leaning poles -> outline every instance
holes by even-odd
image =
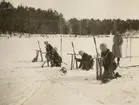
[[[96,59],[96,79],[99,80],[101,79],[102,73],[102,68],[101,68],[99,55],[97,47],[96,38],[93,36],[95,48],[97,56]]]
[[[36,57],[31,61],[33,62],[37,62],[39,54],[40,54],[41,60],[42,63],[43,61],[43,59],[42,50],[40,46],[40,42],[38,40],[38,44],[39,50],[36,50]]]
[[[74,44],[75,43],[71,42],[73,50],[74,56],[74,58],[76,58],[75,47],[74,49]],[[75,60],[76,64],[76,69],[78,69],[78,65],[77,60]]]

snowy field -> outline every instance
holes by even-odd
[[[58,48],[58,52],[60,53],[60,38],[32,37],[34,38],[0,38],[0,56],[1,60],[0,65],[0,105],[139,105],[139,66],[134,67],[134,65],[139,65],[139,51],[138,47],[139,43],[139,39],[132,39],[131,49],[132,59],[125,57],[130,55],[130,40],[124,39],[123,52],[123,58],[121,62],[121,68],[116,69],[122,76],[122,78],[116,79],[106,84],[100,84],[100,82],[96,80],[95,69],[88,71],[74,70],[70,71],[70,56],[66,53],[72,53],[72,49],[71,42],[74,41],[76,53],[77,51],[82,50],[93,56],[96,56],[95,48],[94,45],[93,38],[66,38],[66,37],[62,39],[63,44],[62,45],[62,57],[64,62],[68,64],[68,66],[62,64],[68,69],[68,73],[64,76],[59,72],[60,68],[51,68],[47,67],[41,68],[42,62],[33,63],[31,62],[35,55],[35,49],[38,49],[37,41],[39,40],[41,45],[42,50],[45,51],[43,42],[47,40],[54,46]],[[112,36],[107,38],[97,38],[97,44],[99,50],[99,44],[103,42],[108,44],[108,48],[112,49]]]

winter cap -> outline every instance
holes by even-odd
[[[44,41],[44,44],[48,44],[48,41]]]
[[[105,43],[101,43],[100,46],[103,47],[107,48],[107,44]]]
[[[58,50],[57,47],[54,47],[53,50],[57,51]]]
[[[79,55],[83,55],[84,53],[84,51],[80,50],[79,53]]]

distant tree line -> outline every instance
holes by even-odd
[[[9,2],[3,1],[1,2],[0,3],[0,33],[7,33],[11,34],[15,32],[21,33],[40,34],[66,34],[85,35],[91,35],[108,34],[113,33],[117,30],[118,30],[122,33],[126,32],[128,30],[139,30],[139,20],[135,20],[127,19],[126,21],[119,19],[106,19],[102,20],[96,19],[85,19],[79,20],[75,18],[70,19],[68,20],[64,19],[63,15],[55,10],[50,9],[46,10],[37,9],[30,7],[26,7],[21,5],[16,8]]]

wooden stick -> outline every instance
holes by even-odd
[[[96,78],[98,81],[99,75],[98,70],[99,72],[98,63],[98,59],[96,57]]]
[[[126,56],[127,58],[128,46],[128,39],[127,37],[126,49]]]
[[[73,68],[73,55],[71,55],[71,71]]]
[[[71,53],[67,53],[67,55],[76,55],[72,53]],[[78,55],[80,54],[75,54]]]
[[[60,44],[60,54],[62,58],[62,39],[61,37]]]
[[[132,45],[132,39],[130,34],[130,62],[131,60],[132,56],[131,58],[132,52],[132,47],[131,49]]]
[[[40,46],[40,42],[38,41],[39,50],[41,58],[42,63],[43,62],[43,58],[42,51]]]
[[[100,63],[100,59],[98,58],[96,58],[96,79],[99,80],[102,74],[102,69]],[[95,50],[96,50],[97,57],[99,57],[98,48],[97,50],[97,45],[95,37],[93,37],[95,46]]]
[[[72,41],[72,45],[74,56],[75,59],[76,57],[76,55],[74,45]],[[75,61],[76,63],[76,69],[78,69],[78,65],[77,61]]]

